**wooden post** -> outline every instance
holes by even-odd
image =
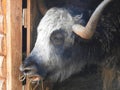
[[[36,16],[37,13],[38,15],[36,5],[36,0],[27,0],[27,9],[26,10],[27,14],[26,18],[27,17],[26,25],[27,31],[27,56],[30,54],[31,48],[32,34],[31,34],[33,30],[34,21]],[[27,80],[27,84],[26,82],[25,90],[29,90],[29,89],[30,85],[29,87],[30,83],[28,79]]]
[[[22,86],[20,81],[19,80],[19,73],[20,75],[19,68],[20,64],[22,60],[21,61],[22,57],[22,0],[0,0],[0,63],[0,90],[22,90]]]
[[[33,47],[32,46],[34,46],[32,45],[33,43],[32,41],[33,41],[33,39],[35,36],[32,36],[33,35],[32,33],[36,32],[36,28],[35,27],[37,27],[36,22],[39,22],[40,21],[39,18],[37,18],[37,21],[36,21],[36,17],[38,17],[39,12],[37,8],[37,2],[36,2],[37,0],[27,0],[27,10],[26,11],[27,11],[27,55],[29,55],[30,52]],[[34,28],[33,28],[34,27]]]
[[[4,6],[2,6],[6,4],[4,3],[5,1],[4,0],[0,0],[0,90],[6,90],[6,43],[5,45],[6,41],[5,43],[6,39],[6,33],[4,25],[5,27],[5,19],[4,12],[5,8],[3,11]]]
[[[31,22],[31,0],[27,0],[27,56],[30,52],[30,44],[31,36],[30,38],[31,32],[31,25],[32,27]]]

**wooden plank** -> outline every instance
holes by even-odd
[[[4,35],[0,34],[0,55],[3,55],[4,53],[3,49],[4,45],[3,47],[4,43]]]
[[[33,42],[32,38],[33,40],[32,33],[35,32],[34,30],[33,32],[33,25],[35,24],[34,21],[36,17],[37,13],[38,14],[36,6],[36,0],[27,0],[27,54],[28,56],[30,52],[32,47],[32,40]],[[30,88],[29,89],[30,85],[30,82],[27,78],[27,84],[26,82],[25,90],[29,90]]]
[[[6,90],[22,90],[22,86],[21,83],[18,78],[19,78],[20,70],[19,72],[19,67],[21,63],[22,55],[22,0],[6,0],[6,27],[7,27],[6,30],[7,34],[6,32],[6,40],[7,38],[6,42],[7,50],[6,59],[7,75],[6,80],[7,78],[6,86]]]
[[[0,76],[3,76],[3,66],[4,56],[0,56]]]
[[[4,15],[0,14],[0,33],[1,33],[5,32],[3,30],[3,22],[4,18],[3,20],[3,16]]]
[[[38,8],[38,5],[41,5],[39,1],[40,0],[31,0],[31,4],[32,2],[31,7],[31,41],[30,46],[31,44],[30,48],[32,49],[33,48],[36,41],[37,35],[37,27],[39,23],[41,18],[42,18],[42,14],[40,17],[40,12]],[[33,15],[33,13],[34,13],[34,14]]]
[[[40,15],[38,18],[39,12],[37,8],[37,4],[36,0],[27,0],[27,54],[28,56],[30,52],[33,47],[36,40],[35,41],[36,36],[34,36],[38,34],[36,34],[37,30],[36,32],[37,27],[36,29],[38,22],[39,24],[40,19],[39,21],[40,17]]]
[[[29,55],[30,51],[30,46],[31,36],[30,38],[31,30],[31,26],[32,28],[31,21],[31,0],[27,0],[27,55]]]
[[[4,22],[5,24],[4,19],[5,21],[4,16],[4,9],[6,8],[2,7],[7,4],[2,5],[4,4],[2,3],[6,3],[4,1],[6,0],[0,0],[0,90],[6,90],[6,83],[5,85],[6,81],[6,65],[5,61],[6,57],[5,59],[6,52],[6,48],[5,39],[5,32],[6,30],[4,28]]]
[[[5,90],[4,86],[5,80],[4,79],[0,79],[0,90]]]
[[[2,1],[0,0],[0,16],[2,13]]]
[[[7,72],[6,67],[6,57],[4,56],[0,56],[0,81],[2,77],[2,80],[4,77],[4,83],[6,80],[6,70]],[[4,86],[5,86],[5,85],[4,84]],[[3,88],[3,90],[4,90],[4,89]],[[5,90],[6,90],[6,89],[5,88]]]

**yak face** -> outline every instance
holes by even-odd
[[[88,39],[91,38],[96,28],[97,22],[104,7],[102,8],[100,4],[100,7],[98,7],[91,17],[91,18],[87,24],[87,26],[86,23],[90,17],[89,10],[83,10],[83,12],[78,13],[79,11],[76,13],[74,13],[74,11],[69,9],[59,8],[53,8],[47,11],[45,15],[38,26],[37,31],[37,39],[34,47],[30,54],[23,63],[23,65],[21,65],[20,70],[26,75],[34,76],[35,75],[41,76],[45,79],[49,79],[52,81],[62,81],[69,77],[73,74],[78,72],[88,63],[93,61],[94,62],[102,59],[103,57],[104,59],[104,50],[101,48],[105,46],[103,45],[102,47],[101,41],[96,38]],[[83,29],[83,30],[79,31],[79,33],[73,33],[73,26],[75,25]],[[108,0],[108,2],[106,1],[103,2],[102,5],[104,4],[105,5],[110,1]],[[78,37],[77,34],[82,37],[83,38]],[[83,25],[81,26],[78,26],[78,24]],[[86,27],[81,27],[84,26],[86,25]],[[85,32],[84,30],[85,28],[86,30]],[[94,25],[95,27],[92,26]]]
[[[28,75],[39,75],[45,78],[50,79],[53,81],[61,80],[59,81],[61,81],[67,78],[72,74],[81,70],[81,68],[85,65],[86,61],[82,60],[79,56],[80,52],[78,52],[80,48],[77,47],[80,45],[76,45],[74,44],[75,40],[75,35],[72,31],[72,28],[73,24],[78,23],[78,22],[82,24],[83,23],[84,25],[85,20],[81,18],[83,18],[83,14],[77,15],[73,17],[69,12],[68,10],[60,8],[53,8],[49,10],[43,18],[37,28],[38,32],[37,39],[34,47],[31,53],[30,54],[23,63],[24,64],[20,67],[21,71]]]

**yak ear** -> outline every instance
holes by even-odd
[[[92,38],[92,37],[94,34],[99,20],[102,13],[104,9],[109,3],[110,2],[113,0],[105,0],[103,1],[102,1],[100,5],[96,8],[89,20],[86,26],[84,27],[80,25],[76,24],[78,25],[73,25],[72,29],[73,27],[73,32],[77,34],[79,36],[85,39],[89,39]]]
[[[46,15],[45,14],[47,11],[48,10],[45,4],[44,0],[37,0],[37,4],[38,2],[37,6],[42,15]]]

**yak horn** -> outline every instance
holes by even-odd
[[[100,5],[96,8],[89,20],[86,26],[85,27],[81,25],[77,24],[73,25],[72,29],[73,27],[73,32],[75,33],[82,38],[87,39],[93,38],[92,37],[95,32],[97,25],[97,24],[104,9],[108,4],[108,3],[112,1],[113,0],[105,0],[103,1],[102,1]]]
[[[38,2],[37,6],[38,4],[38,9],[39,9],[42,15],[46,15],[45,14],[47,11],[48,10],[45,4],[44,0],[36,0],[38,1],[37,4]]]

